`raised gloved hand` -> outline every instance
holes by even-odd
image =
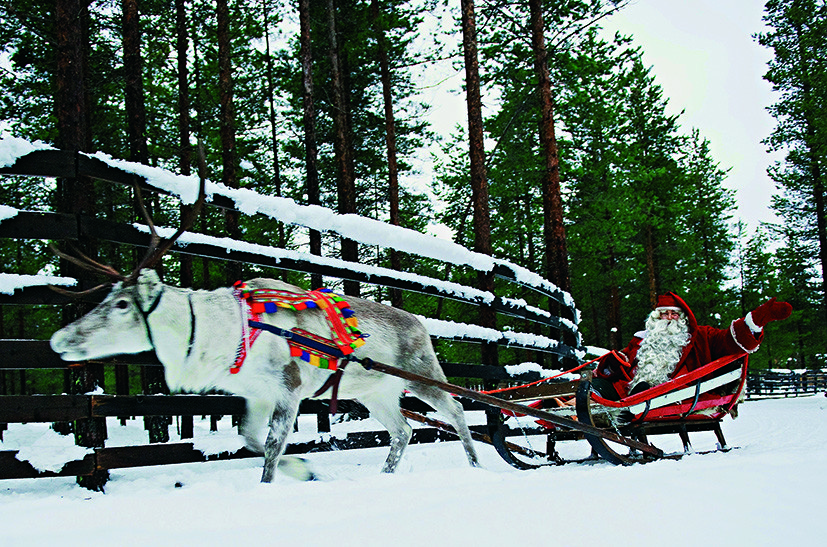
[[[783,320],[789,317],[793,308],[788,302],[778,302],[774,297],[765,303],[759,306],[751,313],[752,319],[756,326],[763,328],[767,323],[774,321]]]

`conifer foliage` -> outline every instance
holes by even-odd
[[[658,292],[681,292],[703,322],[720,325],[772,294],[795,303],[795,329],[773,347],[767,365],[789,359],[814,367],[827,320],[827,224],[825,196],[827,14],[820,0],[769,0],[766,5],[768,31],[757,39],[775,54],[766,76],[781,94],[772,111],[779,125],[765,143],[788,155],[771,173],[783,191],[774,201],[784,224],[751,234],[735,231],[733,194],[724,188],[728,168],[717,164],[701,128],[683,127],[631,37],[600,32],[600,22],[625,6],[627,0],[532,0],[525,2],[434,0],[114,0],[38,2],[31,0],[0,0],[0,123],[5,132],[65,148],[99,152],[190,174],[195,140],[204,142],[211,179],[424,231],[435,222],[448,227],[458,243],[508,259],[545,276],[572,293],[582,313],[581,329],[589,346],[620,347],[637,329]],[[193,229],[476,284],[460,267],[437,271],[429,261],[297,229],[271,220],[210,211]],[[129,192],[86,181],[60,181],[57,191],[46,181],[5,177],[0,184],[0,203],[16,207],[85,210],[123,223],[135,216]],[[453,131],[429,125],[428,111],[437,100],[426,80],[436,67],[448,67],[435,80],[453,82],[457,94],[469,90],[480,118]],[[249,267],[231,272],[215,261],[196,259],[168,264],[167,280],[206,289],[261,273]],[[51,260],[39,245],[30,248],[3,240],[0,251],[8,272],[37,273]],[[389,301],[427,316],[453,305],[367,286],[347,286],[346,291]],[[466,79],[470,56],[463,55],[463,12],[472,6],[475,13],[476,83]],[[174,223],[180,214],[177,205],[157,196],[151,200],[156,221]],[[133,260],[124,250],[103,246],[88,251],[118,267]],[[25,310],[5,311],[0,326],[8,332]],[[552,305],[532,295],[513,294],[542,308]],[[307,284],[294,273],[265,272]],[[30,328],[53,328],[46,320]]]

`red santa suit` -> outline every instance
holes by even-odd
[[[721,357],[743,353],[751,353],[757,350],[763,338],[762,326],[756,326],[749,313],[747,317],[734,320],[726,330],[697,324],[697,320],[688,305],[679,297],[673,293],[668,293],[659,297],[658,307],[678,308],[685,314],[690,338],[688,344],[684,347],[681,357],[670,378],[674,378],[693,370]],[[628,346],[622,350],[610,352],[599,359],[593,376],[610,382],[621,397],[628,395],[629,383],[633,378],[637,365],[636,356],[646,333],[642,331],[635,334]]]

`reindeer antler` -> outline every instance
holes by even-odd
[[[82,298],[96,293],[105,289],[111,289],[112,285],[111,283],[104,283],[83,291],[74,291],[62,288],[58,286],[50,284],[48,286],[51,290],[59,294],[73,298]]]
[[[51,241],[48,245],[49,249],[56,255],[84,269],[122,281],[127,277],[117,271],[114,267],[100,263],[82,253],[74,244],[69,244],[72,250],[78,257],[70,255],[59,250]]]
[[[147,253],[132,272],[128,275],[124,275],[111,266],[103,264],[85,255],[75,246],[70,243],[72,251],[76,256],[62,252],[52,242],[48,245],[51,251],[58,256],[86,270],[129,284],[134,283],[137,279],[142,269],[153,267],[175,242],[193,223],[199,214],[206,199],[206,193],[205,189],[207,169],[203,144],[199,140],[198,147],[198,170],[200,182],[198,198],[190,211],[182,217],[181,225],[172,237],[163,240],[158,234],[150,215],[147,210],[138,183],[133,184],[141,212],[149,227],[151,234],[151,239]],[[107,285],[105,284],[80,293],[52,287],[57,292],[79,296],[83,296],[101,289]]]
[[[200,182],[198,198],[190,211],[182,218],[180,227],[169,239],[163,239],[158,235],[153,221],[147,210],[139,187],[135,183],[135,190],[141,212],[146,221],[151,233],[151,239],[149,248],[146,254],[132,273],[125,278],[125,282],[130,283],[136,280],[142,269],[153,267],[169,249],[173,246],[175,242],[186,230],[190,228],[199,214],[206,198],[205,184],[207,171],[205,155],[203,144],[199,140],[198,145],[198,170]]]
[[[69,244],[72,249],[72,252],[78,254],[79,258],[62,252],[51,241],[48,245],[49,249],[56,255],[84,269],[107,276],[116,280],[122,281],[127,278],[111,266],[102,264],[87,256],[83,253],[73,244]],[[62,295],[74,298],[82,298],[97,292],[111,286],[111,283],[104,283],[83,291],[75,291],[69,290],[50,284],[47,286],[52,290]]]

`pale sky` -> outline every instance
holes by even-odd
[[[605,28],[633,35],[636,43],[642,46],[644,63],[651,66],[657,82],[663,89],[673,113],[685,110],[679,121],[687,133],[694,127],[709,140],[713,158],[725,169],[732,168],[724,185],[736,191],[737,215],[753,228],[761,221],[777,221],[769,207],[771,195],[776,187],[766,174],[766,168],[782,156],[768,154],[762,142],[775,127],[775,122],[765,109],[774,102],[770,84],[763,79],[771,53],[752,38],[755,33],[764,31],[762,19],[764,2],[760,0],[633,0],[632,4],[602,24]]]
[[[724,169],[730,169],[725,186],[734,190],[737,207],[734,220],[743,219],[753,229],[762,221],[778,221],[768,205],[776,187],[766,174],[767,167],[782,156],[770,156],[762,142],[771,132],[776,124],[765,108],[774,102],[770,84],[763,79],[771,53],[752,38],[753,34],[763,31],[763,0],[633,0],[632,4],[601,23],[610,37],[617,30],[634,37],[635,44],[642,46],[644,63],[650,67],[669,102],[669,113],[685,111],[679,120],[684,133],[689,134],[694,126],[709,141],[713,159]],[[464,96],[447,91],[462,89],[464,74],[446,62],[425,78],[432,86],[424,90],[423,99],[433,105],[430,118],[439,134],[449,135],[456,124],[466,125]],[[437,28],[455,24],[450,16],[430,22]],[[430,180],[429,164],[426,160],[422,180]],[[492,98],[483,96],[483,103]]]

